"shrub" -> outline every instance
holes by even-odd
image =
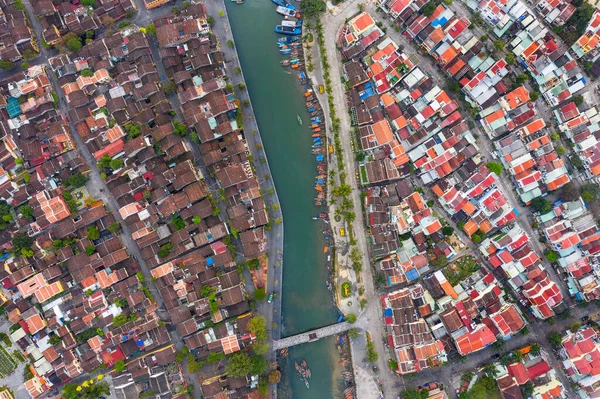
[[[258,301],[264,301],[266,297],[266,293],[264,288],[256,288],[254,292],[254,298]]]

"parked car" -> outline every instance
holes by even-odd
[[[581,318],[582,322],[586,323],[587,321],[588,323],[589,317],[590,316],[585,315],[587,316],[585,316]]]
[[[498,354],[493,354],[492,357],[493,360],[498,360],[500,357],[500,355]]]
[[[268,298],[268,303],[272,303],[272,301],[274,296],[273,292],[271,292]]]

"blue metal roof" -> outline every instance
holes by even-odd
[[[13,97],[9,97],[7,101],[7,111],[9,115],[10,119],[18,116],[22,113],[20,107],[19,103],[17,99]]]

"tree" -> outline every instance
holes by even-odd
[[[266,297],[266,293],[264,288],[257,288],[256,290],[255,288],[254,295],[255,299],[259,301],[264,301]]]
[[[0,59],[0,69],[4,70],[2,71],[7,71],[13,68],[14,64],[9,60]]]
[[[229,377],[235,378],[239,378],[244,377],[250,374],[253,370],[253,359],[246,353],[242,353],[238,352],[231,357],[226,367],[225,372]]]
[[[561,156],[565,155],[566,151],[566,149],[562,146],[557,146],[556,149],[557,154],[560,156]]]
[[[176,84],[171,80],[166,80],[168,81],[161,82],[161,89],[166,95],[172,94],[176,92],[177,88]]]
[[[95,382],[92,380],[88,380],[92,382],[91,384],[87,381],[80,385],[74,384],[65,384],[63,387],[62,397],[66,399],[95,399],[104,396],[110,396],[110,388],[107,382]]]
[[[210,27],[212,28],[215,24],[216,22],[214,17],[209,15],[208,15],[206,19],[207,19],[207,23],[208,22]]]
[[[319,16],[322,13],[326,11],[326,5],[324,1],[320,0],[310,0],[301,3],[301,10],[304,14],[306,19],[312,19]]]
[[[82,43],[80,38],[74,35],[70,37],[64,42],[66,46],[71,52],[75,53],[79,51],[80,51],[81,47],[82,47]]]
[[[92,241],[97,240],[100,238],[100,233],[98,227],[95,225],[93,225],[89,227],[87,231],[87,238]]]
[[[539,97],[539,93],[536,91],[535,91],[531,93],[530,96],[531,101],[537,101]]]
[[[357,329],[355,328],[351,328],[347,333],[349,338],[354,339],[356,339],[357,338],[359,334]]]
[[[31,251],[31,248],[33,244],[34,239],[27,235],[19,232],[14,234],[12,238],[13,252],[17,255],[22,254],[23,250]]]
[[[89,256],[90,256],[95,253],[96,250],[94,245],[90,245],[92,246],[87,246],[85,249],[85,253]]]
[[[559,348],[562,344],[562,336],[560,333],[556,332],[551,332],[547,337],[550,344],[555,348]]]
[[[441,254],[435,257],[435,258],[430,260],[429,262],[430,264],[438,269],[440,269],[448,265],[448,261],[445,255]]]
[[[74,188],[79,188],[83,186],[87,183],[88,179],[88,177],[80,173],[76,173],[71,175],[63,182],[68,186]]]
[[[437,7],[437,3],[434,1],[430,1],[421,8],[421,12],[424,16],[428,17],[432,16],[434,12]]]
[[[114,366],[114,370],[117,372],[121,372],[125,370],[126,368],[126,366],[124,360],[120,360],[116,362]]]
[[[237,86],[240,91],[242,91],[246,89],[246,87],[245,83],[241,82],[237,84]]]
[[[87,68],[81,71],[81,76],[86,77],[91,77],[95,74],[94,73],[91,69]]]
[[[444,235],[445,236],[450,236],[454,233],[454,229],[450,226],[446,226],[442,228],[442,232]]]
[[[253,335],[255,336],[258,341],[265,341],[267,338],[266,320],[264,316],[258,315],[253,317],[248,324],[248,328]]]
[[[502,172],[503,171],[503,167],[502,164],[495,162],[488,162],[486,165],[490,171],[494,173],[499,176]]]
[[[577,200],[580,196],[579,188],[572,182],[569,182],[562,187],[560,192],[559,197],[562,201],[567,202],[573,201]]]
[[[578,95],[578,96],[573,97],[573,102],[577,105],[579,105],[583,103],[584,99],[582,95]]]
[[[195,224],[200,224],[202,220],[202,218],[201,217],[196,215],[192,218],[192,222]]]
[[[582,184],[580,187],[580,193],[582,198],[586,204],[588,204],[592,203],[598,199],[600,192],[600,188],[597,186],[593,184]]]
[[[494,363],[489,363],[485,365],[483,369],[484,373],[489,377],[494,379],[498,376],[499,372]]]
[[[254,375],[260,375],[264,373],[268,370],[269,366],[269,362],[264,357],[257,355],[251,357],[252,363],[252,367],[251,374]]]
[[[345,319],[348,323],[352,324],[356,322],[357,318],[357,316],[353,313],[348,313],[350,314],[346,315]]]
[[[505,46],[505,43],[501,40],[495,40],[493,43],[496,50],[503,50]]]
[[[368,339],[367,344],[367,351],[366,358],[367,362],[372,363],[376,363],[378,359],[378,354],[375,350],[373,341]]]
[[[268,380],[270,384],[278,384],[281,378],[281,372],[277,370],[272,370],[274,371],[271,371],[268,377]]]
[[[429,392],[426,390],[420,390],[413,388],[407,388],[400,394],[400,398],[405,399],[425,399],[429,397]]]
[[[228,47],[233,48],[235,44],[234,44],[233,40],[229,39],[226,43]]]
[[[146,28],[146,33],[149,35],[156,35],[156,29],[154,24],[148,24]]]
[[[344,220],[349,223],[351,223],[355,221],[356,219],[356,214],[353,212],[345,212],[344,215]]]
[[[508,65],[513,65],[515,63],[516,59],[514,54],[510,53],[509,53],[505,55],[505,60]]]
[[[581,322],[573,322],[570,327],[570,331],[573,333],[575,333],[581,328],[582,324]]]
[[[31,206],[27,205],[24,205],[19,208],[20,215],[21,214],[25,219],[29,220],[33,220],[33,209]]]
[[[545,214],[551,211],[552,210],[552,206],[549,201],[548,201],[544,198],[540,196],[535,198],[531,201],[531,206],[537,211],[541,214]]]
[[[221,8],[218,12],[219,17],[224,17],[224,12]]]
[[[552,263],[557,261],[558,257],[558,255],[556,252],[549,250],[547,250],[543,252],[548,261]]]
[[[87,7],[91,7],[94,8],[96,4],[95,0],[82,0],[82,4]]]
[[[29,183],[31,180],[31,175],[29,173],[25,173],[23,176],[23,180],[25,183]]]
[[[177,121],[173,121],[174,130],[173,133],[181,137],[184,137],[188,135],[189,133],[187,126]]]
[[[113,233],[116,233],[120,228],[121,227],[119,222],[113,222],[108,228],[109,231]]]
[[[539,344],[535,343],[530,346],[530,353],[534,356],[538,356],[541,352],[541,348]]]
[[[113,170],[117,170],[122,168],[124,165],[124,164],[123,160],[119,159],[112,159],[109,164],[111,169]]]

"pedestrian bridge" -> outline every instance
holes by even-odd
[[[346,322],[342,322],[317,329],[312,330],[299,334],[273,341],[273,350],[277,350],[319,340],[319,339],[339,334],[347,331],[353,328],[353,324]]]

